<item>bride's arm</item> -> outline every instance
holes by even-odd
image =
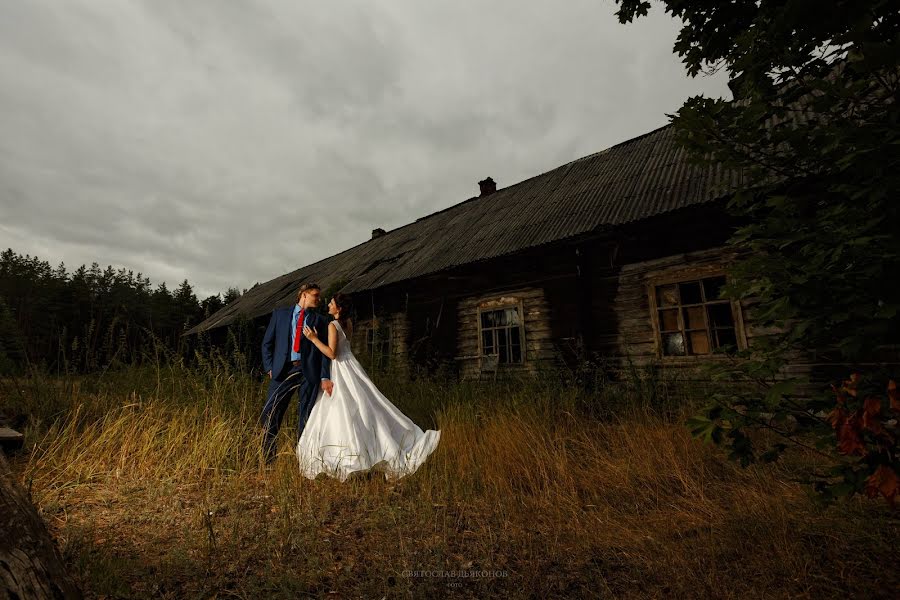
[[[304,326],[304,333],[309,340],[313,342],[323,355],[333,360],[336,355],[337,344],[338,340],[336,328],[332,322],[328,326],[328,345],[325,345],[318,337],[316,331],[307,326]]]

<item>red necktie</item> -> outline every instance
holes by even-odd
[[[296,328],[295,333],[295,337],[293,346],[293,350],[296,354],[300,352],[300,346],[301,342],[304,316],[304,309],[301,309],[299,314]]]

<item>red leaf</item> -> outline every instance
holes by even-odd
[[[833,409],[829,414],[826,419],[831,425],[834,429],[838,429],[842,425],[846,419],[846,411],[842,407],[838,406]]]
[[[862,426],[877,434],[884,431],[878,418],[877,418],[881,411],[881,400],[873,396],[869,396],[864,401],[861,418]]]
[[[876,396],[868,396],[864,401],[863,407],[863,411],[865,415],[874,416],[880,415],[881,407],[881,399]]]
[[[866,454],[866,450],[856,429],[854,418],[850,418],[843,423],[838,431],[838,448],[841,453],[851,455],[858,455],[863,456]]]
[[[880,494],[893,506],[897,495],[900,494],[900,479],[895,471],[890,467],[886,465],[880,465],[876,470],[866,481],[866,486],[865,490],[868,497],[873,498]]]
[[[847,394],[855,398],[857,395],[857,385],[860,380],[860,373],[854,373],[850,375],[850,379],[844,381],[844,388]]]
[[[890,380],[888,384],[887,392],[890,400],[890,406],[892,409],[900,411],[900,392],[898,392],[897,384],[894,380]]]

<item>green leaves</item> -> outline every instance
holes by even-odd
[[[792,380],[779,381],[770,387],[765,396],[765,405],[770,408],[775,408],[782,405],[785,396],[793,395],[798,381],[792,379]]]
[[[722,438],[722,428],[712,419],[707,416],[697,415],[688,418],[685,424],[693,436],[702,440],[708,443],[719,443]]]
[[[623,24],[632,22],[635,18],[639,17],[646,16],[650,7],[650,3],[644,0],[620,2],[621,8],[615,13],[619,20]]]
[[[816,481],[816,488],[828,499],[859,492],[893,498],[898,486],[896,464],[857,464],[836,452],[835,433],[821,413],[836,410],[833,394],[827,401],[809,398],[810,378],[785,378],[784,366],[815,353],[819,362],[865,363],[900,359],[883,355],[883,348],[896,347],[900,338],[900,237],[896,230],[900,217],[900,70],[900,17],[893,3],[882,0],[831,3],[826,11],[809,0],[777,2],[694,0],[663,0],[665,10],[683,23],[673,50],[682,57],[688,74],[719,68],[728,71],[735,102],[693,96],[671,117],[677,138],[696,163],[740,172],[742,187],[730,197],[726,208],[740,225],[728,243],[736,255],[723,296],[754,305],[745,320],[760,333],[745,353],[732,353],[734,362],[718,365],[711,379],[725,387],[712,398],[712,406],[686,422],[693,436],[728,447],[731,458],[742,463],[777,460],[789,446],[801,446],[820,453],[841,470]],[[870,456],[874,433],[851,420],[843,432],[841,448]],[[639,0],[618,0],[620,21],[627,22],[646,14],[650,4]]]

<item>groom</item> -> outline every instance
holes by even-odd
[[[314,310],[319,305],[320,289],[316,283],[304,283],[299,290],[296,303],[293,307],[276,308],[273,312],[262,343],[262,355],[264,368],[270,377],[267,399],[259,421],[264,430],[263,450],[267,465],[274,460],[276,441],[282,420],[295,390],[299,390],[298,412],[299,416],[298,435],[302,433],[320,388],[331,394],[333,385],[330,379],[330,360],[302,333],[304,324],[321,333],[328,331],[328,320]]]

